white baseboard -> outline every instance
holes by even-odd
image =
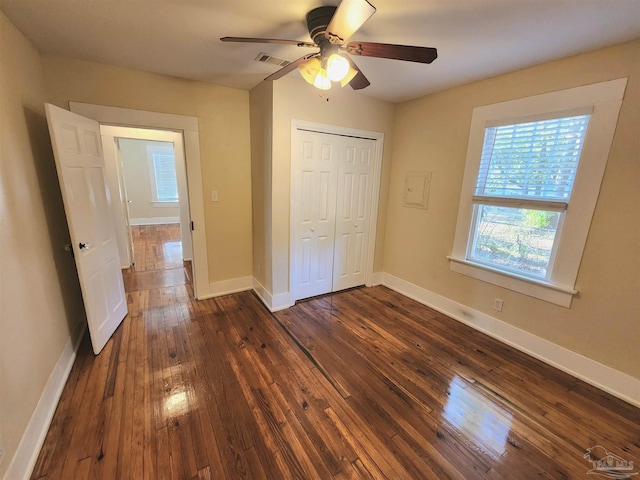
[[[374,272],[371,276],[368,283],[366,285],[367,287],[371,287],[375,286],[382,285],[383,273],[384,272]]]
[[[180,219],[179,215],[174,217],[150,217],[134,218],[130,218],[130,225],[134,226],[145,225],[170,224],[180,224]]]
[[[251,290],[253,285],[253,277],[242,277],[238,278],[209,283],[209,291],[208,295],[199,298],[202,299],[211,298],[243,291]]]
[[[289,293],[274,295],[267,291],[265,287],[255,278],[253,278],[253,289],[260,299],[270,312],[274,312],[291,307],[294,303],[291,302]]]
[[[393,290],[432,308],[452,318],[487,334],[492,337],[540,360],[640,408],[640,380],[537,336],[476,310],[387,273],[382,273],[382,284]]]
[[[84,321],[68,339],[56,365],[51,373],[36,407],[26,428],[19,445],[4,476],[5,480],[29,479],[33,470],[50,425],[64,387],[76,357],[78,347],[87,327]]]

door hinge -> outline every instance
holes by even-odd
[[[190,223],[191,227],[191,231],[194,231],[195,230],[194,223],[192,220]]]

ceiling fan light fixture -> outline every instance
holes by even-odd
[[[331,81],[341,82],[349,73],[350,67],[348,60],[339,54],[334,52],[327,60],[327,74]]]
[[[349,84],[358,73],[358,70],[357,70],[351,66],[349,66],[348,72],[344,78],[340,81],[342,87],[344,87]]]
[[[329,90],[331,87],[331,80],[328,75],[326,70],[321,69],[315,78],[313,83],[315,87],[321,90]]]
[[[331,88],[331,80],[328,75],[326,70],[323,67],[320,58],[314,57],[299,65],[298,70],[305,81],[319,89],[323,90],[327,90]]]
[[[321,61],[316,57],[314,57],[301,64],[298,68],[301,75],[309,84],[314,85],[317,76],[322,68]]]
[[[265,81],[277,80],[299,68],[301,75],[309,84],[324,90],[331,88],[331,81],[338,82],[343,86],[348,85],[354,90],[360,90],[369,86],[370,82],[349,55],[390,59],[429,64],[437,58],[437,49],[428,47],[356,41],[347,43],[348,39],[376,12],[376,8],[367,0],[340,0],[338,7],[327,5],[314,8],[306,14],[307,29],[313,42],[272,38],[236,37],[221,37],[222,42],[279,44],[301,47],[319,48],[318,52],[305,55],[287,64],[283,61],[277,62],[283,67],[266,77]],[[260,54],[258,58],[263,59],[269,55]],[[340,56],[341,51],[346,56]],[[329,4],[339,1],[333,0]]]

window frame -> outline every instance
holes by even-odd
[[[569,308],[573,297],[578,292],[575,288],[576,279],[609,154],[626,85],[627,78],[613,80],[479,107],[473,110],[466,161],[452,253],[448,258],[451,270],[483,281]],[[524,122],[591,112],[591,114],[571,195],[555,240],[557,244],[546,280],[521,275],[470,260],[468,255],[473,233],[474,198],[486,128],[501,125]]]
[[[476,186],[472,200],[472,212],[470,224],[469,238],[465,258],[470,261],[512,274],[543,281],[548,281],[556,258],[558,243],[564,223],[565,214],[568,207],[571,194],[575,182],[573,181],[567,198],[563,199],[541,196],[536,197],[528,195],[491,195],[481,194],[477,192],[483,162],[482,157],[486,149],[486,129],[507,126],[512,126],[557,119],[562,119],[580,116],[588,116],[581,144],[584,143],[593,110],[592,106],[582,109],[559,112],[553,112],[543,115],[538,115],[534,118],[514,119],[491,122],[485,126],[483,141],[483,148],[476,177]],[[477,243],[477,236],[480,211],[483,206],[553,212],[559,214],[548,264],[544,276],[533,274],[528,275],[513,268],[500,266],[472,257]],[[488,175],[488,170],[484,174]]]
[[[176,172],[176,193],[179,195],[177,172],[177,167],[175,164],[175,158],[174,145],[147,145],[147,154],[150,178],[151,192],[152,197],[151,202],[154,207],[175,207],[179,205],[179,196],[178,197],[174,200],[164,200],[159,198],[156,174],[156,156],[161,155],[166,156],[170,155],[174,157],[174,168]]]

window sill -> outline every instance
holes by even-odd
[[[468,276],[530,296],[558,305],[569,308],[573,297],[578,291],[574,289],[561,286],[542,281],[507,273],[473,262],[464,259],[448,256],[450,263],[450,269],[455,272]]]
[[[151,203],[153,207],[168,208],[180,207],[179,206],[179,202],[177,201],[152,201]]]

